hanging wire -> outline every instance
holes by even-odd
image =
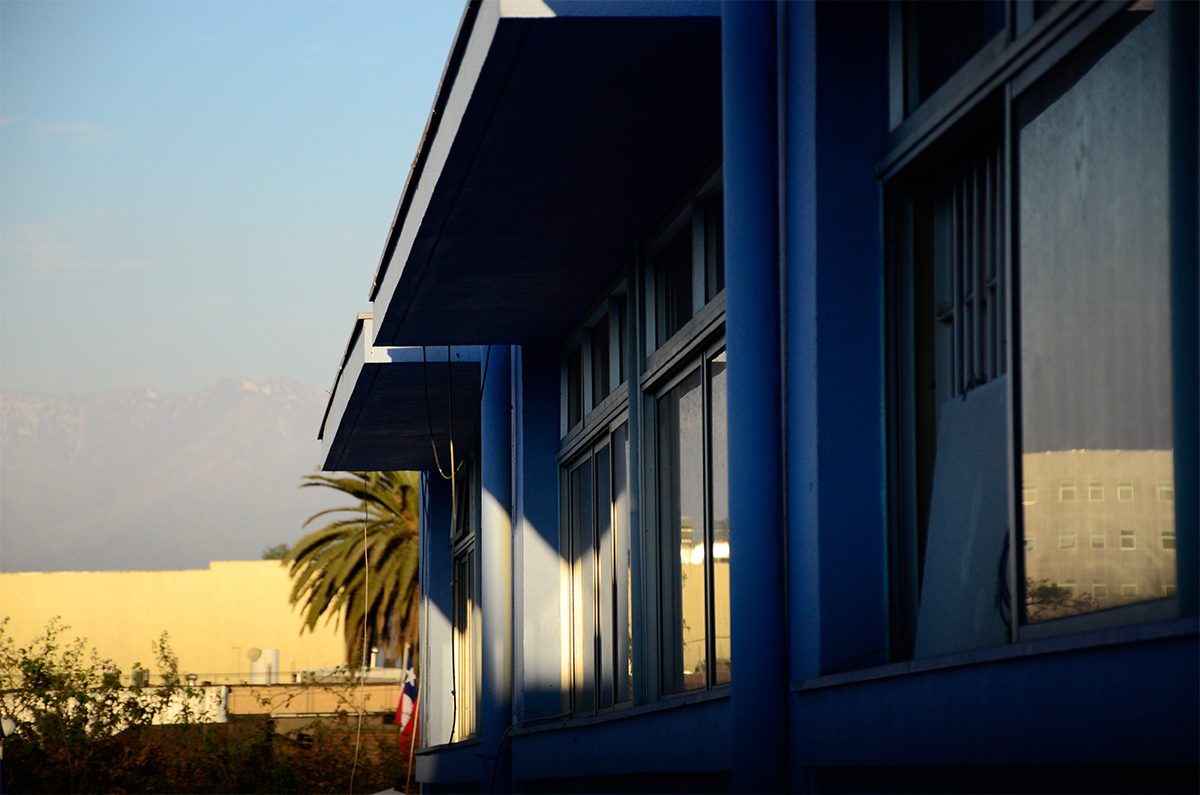
[[[451,481],[451,517],[450,538],[454,538],[458,517],[457,481],[459,472],[468,459],[469,454],[455,465],[453,407],[452,346],[447,346],[447,364],[449,431],[449,473],[442,468],[433,429],[428,386],[428,370],[427,347],[422,345],[424,396],[430,440],[438,473],[442,478]],[[482,404],[490,362],[492,347],[489,343],[486,352],[480,388],[480,399],[468,444],[468,450],[473,443],[481,420]],[[448,743],[453,741],[458,711],[457,676],[457,659],[451,665],[452,681],[452,719]]]
[[[369,601],[369,556],[367,528],[368,524],[367,493],[365,481],[362,496],[364,513],[363,531],[364,545],[364,613],[362,621],[363,625],[362,660],[360,667],[360,679],[358,716],[355,749],[350,780],[350,793],[353,794],[353,784],[361,742],[361,731],[365,700],[364,696],[366,667],[367,649]],[[373,473],[367,476],[377,478],[377,473]]]

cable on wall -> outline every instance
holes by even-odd
[[[438,473],[442,478],[451,481],[451,505],[450,538],[453,540],[458,518],[457,480],[459,472],[465,464],[470,454],[463,456],[462,460],[455,464],[454,439],[452,356],[452,346],[447,346],[447,367],[449,434],[449,471],[443,470],[433,430],[428,385],[428,370],[427,347],[423,345],[422,349],[424,394],[430,440]],[[483,395],[485,391],[492,347],[489,343],[485,358],[480,388],[480,396],[475,419],[468,442],[468,450],[473,443],[481,420]],[[457,675],[457,660],[451,664],[452,682],[452,718],[449,738],[446,743],[453,742],[458,712]]]
[[[367,621],[369,610],[369,555],[367,527],[368,523],[368,515],[366,487],[364,483],[363,496],[364,522],[363,526],[364,548],[364,600],[362,661],[360,665],[360,680],[358,714],[355,749],[350,780],[350,792],[353,793],[353,784],[361,742],[361,731],[365,702],[364,694],[365,686],[365,677],[368,648],[367,640],[368,634]]]

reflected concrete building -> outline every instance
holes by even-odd
[[[1171,450],[1076,450],[1024,454],[1023,459],[1024,483],[1022,493],[1026,578],[1067,588],[1074,594],[1092,597],[1047,612],[1056,614],[1097,610],[1177,596],[1178,588],[1173,456]]]

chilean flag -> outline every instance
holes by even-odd
[[[405,742],[403,737],[415,730],[414,716],[418,697],[417,680],[412,661],[412,651],[411,646],[406,652],[406,658],[402,677],[403,685],[397,711],[395,717],[395,722],[399,725],[403,743]]]

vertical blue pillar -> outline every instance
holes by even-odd
[[[722,8],[723,155],[725,204],[726,330],[728,358],[728,421],[732,666],[731,736],[735,792],[777,792],[786,789],[787,703],[784,554],[781,502],[781,450],[778,192],[779,158],[777,124],[776,4],[768,2],[726,1]]]
[[[488,758],[481,759],[481,786],[484,791],[507,792],[511,790],[511,758],[500,745],[511,720],[513,659],[512,652],[512,536],[511,527],[512,463],[511,432],[512,422],[510,353],[507,346],[493,346],[487,360],[489,364],[481,407],[481,524],[480,528],[482,684],[480,712],[481,754]]]
[[[786,318],[787,423],[786,468],[788,475],[787,523],[788,531],[788,619],[790,643],[789,678],[798,680],[817,676],[821,670],[820,654],[821,624],[819,523],[818,410],[817,260],[816,9],[814,3],[801,3],[787,8],[787,83],[785,229],[787,244],[786,290],[788,298]]]

